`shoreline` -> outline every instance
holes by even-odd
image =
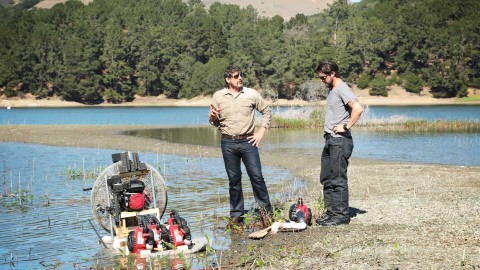
[[[57,97],[45,99],[37,99],[29,93],[23,98],[10,98],[0,97],[0,108],[5,108],[9,109],[16,108],[70,108],[79,107],[85,108],[92,107],[206,107],[210,106],[211,96],[201,96],[190,99],[171,99],[167,98],[163,95],[156,97],[144,97],[136,96],[135,101],[118,104],[106,103],[95,105],[87,105],[76,102],[63,101]],[[419,106],[423,105],[427,106],[444,105],[480,105],[480,101],[462,101],[456,98],[439,99],[425,93],[419,95],[406,92],[405,90],[397,87],[390,91],[389,97],[370,96],[367,90],[359,90],[354,85],[353,90],[362,105],[369,106]],[[315,102],[311,102],[295,99],[290,100],[286,99],[280,99],[273,101],[269,101],[271,106],[289,107],[290,106],[303,106],[319,104],[325,104],[325,100]]]
[[[154,100],[146,101],[137,101],[118,104],[104,103],[96,105],[86,105],[80,103],[56,100],[42,100],[20,99],[2,99],[0,102],[0,108],[5,108],[9,109],[18,108],[77,108],[100,107],[210,107],[210,99],[198,100],[193,101],[185,100],[162,100],[158,102]],[[405,100],[404,98],[385,98],[375,97],[371,98],[359,97],[359,102],[365,106],[439,106],[458,105],[471,105],[473,106],[480,105],[480,101],[463,102],[457,101],[454,99],[445,100],[419,99]],[[315,102],[309,102],[301,100],[291,100],[282,99],[275,101],[270,101],[270,106],[281,107],[299,107],[320,104],[325,104],[325,101]]]

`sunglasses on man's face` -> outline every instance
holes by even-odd
[[[329,75],[319,75],[317,76],[321,79],[319,80],[325,81],[328,76]]]
[[[237,79],[241,76],[243,79],[244,75],[245,74],[239,73],[232,75],[229,76],[232,77],[235,79]]]

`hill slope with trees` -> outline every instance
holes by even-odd
[[[336,60],[343,69],[345,78],[363,88],[368,87],[371,95],[388,96],[388,85],[399,84],[412,93],[419,93],[424,86],[429,86],[433,95],[439,98],[467,96],[467,87],[480,88],[479,50],[480,24],[476,13],[480,8],[480,0],[364,0],[353,5],[344,0],[337,0],[321,13],[309,16],[299,14],[287,21],[279,16],[263,17],[251,6],[242,9],[239,5],[214,3],[207,8],[200,0],[183,1],[179,0],[95,0],[88,5],[76,0],[71,0],[48,9],[31,8],[39,1],[29,0],[13,6],[0,8],[0,94],[10,97],[30,93],[39,98],[57,96],[67,101],[74,101],[86,104],[119,103],[133,100],[135,96],[156,96],[163,94],[170,98],[190,98],[201,95],[208,95],[223,86],[222,73],[226,65],[235,64],[244,68],[246,74],[245,83],[260,89],[264,95],[274,98],[310,98],[322,95],[322,86],[313,71],[319,60],[328,58]]]

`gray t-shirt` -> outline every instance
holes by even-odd
[[[342,125],[347,123],[350,118],[351,108],[347,104],[356,98],[352,90],[346,83],[342,81],[341,83],[329,91],[327,96],[326,103],[326,111],[324,127],[324,131],[330,134],[335,137],[347,136],[351,136],[350,131],[342,134],[343,135],[334,134],[333,130],[333,126],[340,124]]]

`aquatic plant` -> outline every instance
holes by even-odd
[[[11,210],[18,207],[22,210],[33,204],[34,197],[32,189],[32,184],[30,183],[25,186],[22,185],[22,179],[19,173],[18,182],[15,179],[16,184],[14,184],[13,176],[11,173],[10,178],[11,179],[3,178],[3,187],[0,193],[0,205],[6,209]]]
[[[276,114],[272,119],[271,128],[293,128],[314,127],[318,127],[323,126],[324,120],[325,110],[324,106],[307,106],[299,109],[297,108],[291,108],[283,112]]]
[[[454,121],[438,120],[434,121],[420,120],[409,119],[404,117],[390,117],[392,118],[380,119],[373,119],[369,121],[361,123],[362,124],[358,125],[364,127],[370,130],[379,131],[404,131],[420,133],[433,132],[463,132],[467,133],[474,132],[480,132],[480,123],[465,121]]]
[[[67,178],[67,179],[71,180],[84,179],[95,179],[99,173],[105,169],[104,167],[100,166],[96,168],[94,168],[90,170],[86,170],[83,168],[76,168],[75,166],[71,166],[69,165],[65,170],[65,174]]]
[[[414,119],[408,118],[402,115],[396,115],[384,118],[376,118],[370,115],[369,107],[366,105],[364,111],[359,121],[357,122],[356,127],[363,127],[372,130],[393,131],[428,132],[480,132],[480,123],[469,121],[456,121],[441,120],[429,121],[421,119]],[[302,128],[323,127],[324,124],[325,106],[309,106],[301,109],[290,109],[275,115],[272,120],[272,127],[277,128]]]

